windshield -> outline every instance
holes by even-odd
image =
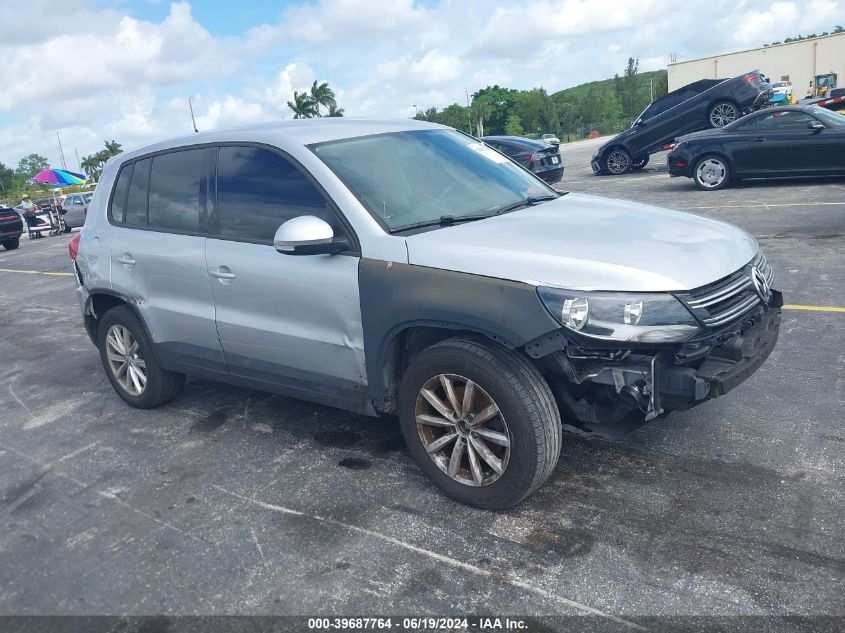
[[[845,127],[845,116],[842,115],[818,106],[812,106],[810,113],[822,121],[827,127]]]
[[[323,143],[312,146],[313,151],[338,176],[376,220],[389,232],[446,217],[456,220],[473,216],[492,214],[508,205],[531,198],[558,195],[553,189],[503,155],[473,138],[452,130],[419,130],[384,134]]]

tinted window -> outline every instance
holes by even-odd
[[[757,118],[757,129],[776,130],[806,130],[808,125],[816,120],[806,113],[798,111],[776,111]]]
[[[219,149],[217,172],[217,193],[220,234],[228,237],[271,242],[280,224],[292,218],[303,215],[314,215],[329,222],[338,234],[341,229],[335,215],[327,206],[321,194],[302,173],[287,160],[274,152],[258,148],[226,146]]]
[[[127,200],[124,223],[135,226],[147,226],[147,207],[149,174],[151,159],[144,159],[134,164]]]
[[[158,229],[196,232],[200,231],[201,210],[204,218],[205,194],[205,149],[196,149],[158,155],[153,157],[149,189],[149,226]]]
[[[120,172],[115,187],[113,197],[111,203],[110,214],[113,220],[117,222],[123,222],[125,213],[127,192],[130,179],[132,172],[132,164],[123,167]]]

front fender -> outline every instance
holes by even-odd
[[[386,391],[384,370],[391,344],[400,333],[408,328],[422,326],[447,330],[475,332],[507,347],[514,349],[560,326],[544,307],[533,285],[465,273],[371,259],[361,259],[359,269],[359,287],[364,338],[365,359],[370,399],[377,410],[384,410]]]

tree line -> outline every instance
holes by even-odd
[[[502,134],[535,137],[549,132],[560,137],[581,138],[595,131],[605,134],[621,131],[652,101],[667,94],[668,80],[666,71],[640,73],[638,59],[629,58],[626,68],[612,79],[588,83],[551,94],[544,87],[536,87],[529,90],[518,90],[497,85],[486,87],[472,94],[467,106],[455,103],[440,110],[433,107],[417,111],[413,118],[444,124],[477,136]]]

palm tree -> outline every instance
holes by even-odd
[[[294,102],[288,101],[287,105],[294,113],[294,119],[312,118],[315,114],[315,104],[311,96],[306,92],[300,93],[294,90]]]
[[[330,117],[344,117],[344,108],[339,108],[335,105],[330,105],[329,110],[327,116]]]
[[[315,80],[310,89],[310,96],[316,111],[316,116],[320,117],[320,105],[324,106],[330,109],[336,106],[335,94],[326,81],[320,84]]]
[[[98,180],[100,171],[100,162],[99,157],[95,154],[87,156],[84,156],[81,161],[81,168],[91,180]]]
[[[122,152],[122,145],[114,140],[110,141],[105,141],[105,150],[108,154],[108,157],[112,157],[117,155]]]

